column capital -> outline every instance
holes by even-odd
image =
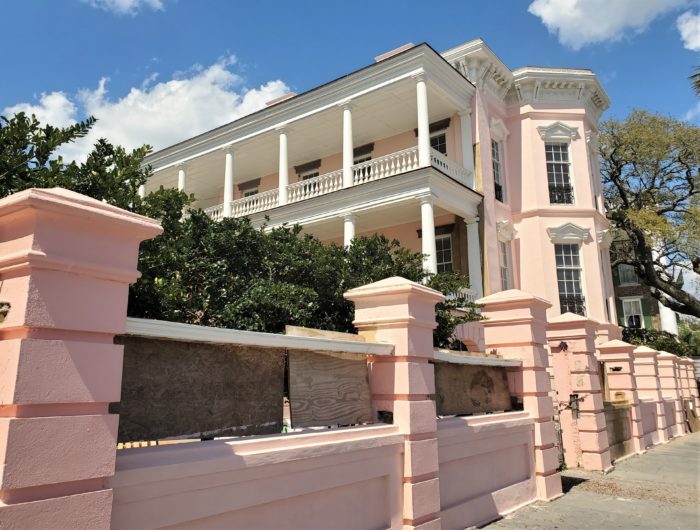
[[[343,101],[341,101],[336,105],[344,110],[352,110],[356,105],[353,99],[347,99]]]
[[[189,167],[187,162],[180,162],[176,164],[176,169],[177,167],[178,171],[186,171],[188,168]]]
[[[285,123],[275,127],[275,131],[276,131],[280,134],[285,134],[289,132],[290,128],[289,124]]]
[[[417,82],[421,82],[419,81],[427,82],[428,77],[425,71],[421,71],[410,76]]]
[[[477,215],[470,217],[466,217],[464,218],[464,222],[467,226],[471,225],[476,224],[480,221],[480,219],[478,215]]]
[[[357,220],[357,216],[356,214],[352,212],[348,212],[343,214],[338,217],[342,218],[345,221],[351,222],[355,222]]]
[[[429,192],[427,192],[415,197],[419,200],[420,204],[432,204],[435,198],[435,195]]]
[[[472,108],[471,107],[467,107],[467,108],[457,111],[458,116],[461,117],[471,117],[472,112]]]
[[[220,150],[226,154],[233,154],[235,150],[234,145],[232,144],[228,144],[226,145],[221,147]]]

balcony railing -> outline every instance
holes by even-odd
[[[568,312],[584,316],[586,315],[585,299],[583,295],[560,295],[560,310],[562,314]]]
[[[352,166],[353,176],[353,185],[358,185],[408,172],[419,168],[417,147],[412,147],[407,149],[363,162]],[[341,169],[302,181],[287,186],[288,196],[288,203],[294,203],[340,190],[343,186],[343,174]],[[231,203],[233,217],[239,217],[253,214],[279,206],[279,190],[275,189],[236,200]],[[456,180],[466,182],[470,174],[468,170],[439,152],[431,148],[430,159],[431,165]],[[224,217],[224,205],[220,204],[205,209],[206,213],[213,219],[217,221]]]

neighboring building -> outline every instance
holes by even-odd
[[[568,311],[584,314],[601,323],[601,340],[618,334],[608,248],[608,223],[604,214],[596,147],[597,121],[610,102],[594,73],[584,69],[525,67],[512,71],[479,39],[439,54],[426,44],[406,46],[378,57],[375,63],[309,91],[271,101],[265,109],[148,156],[147,161],[156,171],[145,188],[176,185],[197,197],[195,206],[204,208],[212,217],[249,216],[255,225],[298,223],[323,241],[350,244],[354,236],[380,232],[425,255],[425,267],[432,272],[454,270],[469,274],[475,297],[515,287],[551,301],[550,317]]]
[[[619,264],[613,269],[613,279],[619,325],[624,327],[650,329],[668,332],[678,336],[678,320],[675,312],[662,304],[651,295],[649,288],[641,283],[632,265]]]

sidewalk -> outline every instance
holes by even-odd
[[[700,528],[700,500],[698,488],[700,480],[700,433],[696,433],[650,449],[644,455],[631,457],[617,464],[614,471],[607,475],[577,470],[570,470],[563,473],[565,495],[552,503],[535,503],[485,527],[489,530],[508,529],[549,530],[553,529],[572,530],[606,529],[695,530]]]

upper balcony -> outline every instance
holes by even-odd
[[[473,169],[470,107],[475,87],[428,46],[423,44],[396,54],[355,72],[302,94],[270,103],[267,108],[149,156],[146,161],[155,171],[144,189],[151,190],[160,186],[177,187],[195,195],[194,207],[205,209],[213,218],[249,216],[259,217],[267,211],[287,209],[291,206],[339,191],[367,190],[377,181],[425,169],[464,188],[473,188]]]

